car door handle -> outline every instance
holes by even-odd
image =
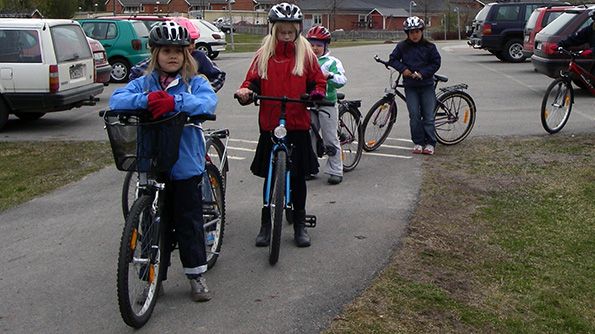
[[[106,47],[110,47],[113,45],[109,44],[105,44],[102,46]]]

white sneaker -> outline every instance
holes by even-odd
[[[422,154],[423,150],[423,147],[420,145],[414,145],[412,153],[415,154]]]
[[[197,277],[199,278],[194,279],[190,279],[191,291],[191,299],[196,302],[202,302],[209,301],[211,298],[208,288],[206,284],[206,279],[202,276]]]
[[[433,145],[426,145],[423,149],[422,153],[425,154],[429,155],[433,155],[435,149]]]

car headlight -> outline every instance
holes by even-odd
[[[287,134],[287,131],[284,125],[278,125],[274,130],[274,136],[279,139],[280,139],[284,138]]]

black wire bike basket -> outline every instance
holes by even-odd
[[[149,122],[145,122],[142,112],[129,113],[122,111],[106,111],[104,120],[117,170],[126,171],[151,172],[168,172],[178,160],[179,145],[183,129],[187,119],[187,114],[180,112],[174,115],[160,120]]]

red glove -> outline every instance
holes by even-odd
[[[315,101],[324,99],[325,95],[325,94],[319,91],[312,91],[310,94],[310,98]]]
[[[163,115],[174,110],[175,106],[175,101],[173,96],[164,91],[156,91],[148,94],[148,109],[154,119],[160,118]]]
[[[593,53],[591,49],[586,49],[588,50],[584,50],[581,52],[581,56],[584,57],[590,57],[592,54]]]

